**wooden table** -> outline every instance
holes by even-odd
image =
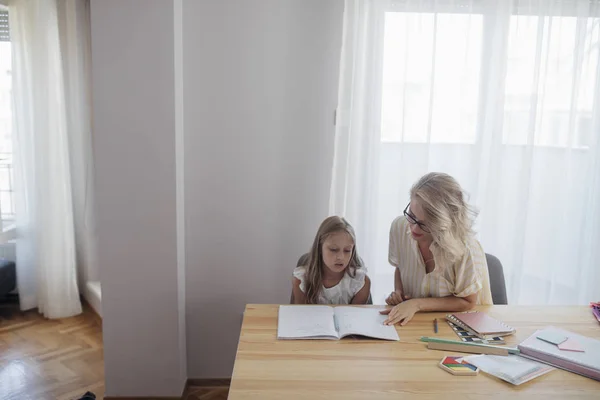
[[[600,382],[558,369],[517,387],[483,373],[473,377],[460,377],[449,374],[436,366],[442,357],[452,353],[430,350],[418,339],[422,336],[434,336],[432,320],[438,318],[439,338],[458,339],[450,327],[441,320],[446,313],[419,313],[406,327],[397,327],[401,342],[390,342],[360,339],[346,339],[339,341],[278,341],[276,337],[278,305],[248,305],[245,312],[229,395],[230,400],[246,399],[277,400],[300,399],[403,399],[418,397],[424,399],[481,399],[485,398],[512,399],[518,398],[535,399],[560,399],[573,398],[600,399]],[[551,325],[591,337],[600,338],[600,325],[594,318],[589,308],[581,306],[565,307],[482,306],[478,308],[516,328],[517,332],[506,340],[508,345],[515,346],[538,329]]]

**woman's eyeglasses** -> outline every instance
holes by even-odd
[[[417,225],[425,232],[430,233],[430,231],[425,224],[421,222],[413,215],[409,211],[410,202],[405,208],[403,213],[407,220],[411,225]]]

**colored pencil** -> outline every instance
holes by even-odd
[[[433,323],[434,327],[434,333],[438,334],[436,333],[438,333],[438,328],[437,319],[438,318],[434,319]]]

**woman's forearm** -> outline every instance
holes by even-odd
[[[467,311],[471,309],[475,306],[476,294],[463,298],[452,296],[437,298],[421,298],[413,299],[417,306],[419,311]]]

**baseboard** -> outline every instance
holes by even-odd
[[[130,397],[110,396],[106,396],[105,395],[104,400],[181,400],[183,396],[171,397],[142,397],[144,396],[138,397]]]
[[[87,301],[90,306],[101,319],[102,317],[102,304],[101,300],[102,296],[100,282],[96,281],[90,281],[85,284],[82,292],[83,296]]]
[[[104,400],[179,400],[184,399],[187,393],[189,385],[189,379],[184,385],[181,396],[169,397],[149,397],[139,396],[135,397],[107,396],[104,397]]]
[[[184,399],[190,387],[229,387],[231,382],[230,378],[202,379],[191,378],[193,379],[187,379],[186,383],[182,392],[182,395],[178,397],[142,397],[144,396],[135,397],[105,396],[103,400],[179,400]]]
[[[199,388],[215,388],[230,387],[231,379],[229,378],[216,378],[208,379],[190,378],[192,379],[187,379],[186,388],[182,397],[182,399],[186,399],[188,394],[188,389],[193,390]]]
[[[187,380],[187,386],[189,387],[193,386],[194,387],[229,387],[231,383],[231,378],[221,378],[203,379],[191,378]]]
[[[80,297],[82,304],[82,308],[85,309],[89,309],[89,311],[92,315],[96,323],[100,326],[102,326],[102,318],[90,304],[87,299],[83,296],[80,296]]]

